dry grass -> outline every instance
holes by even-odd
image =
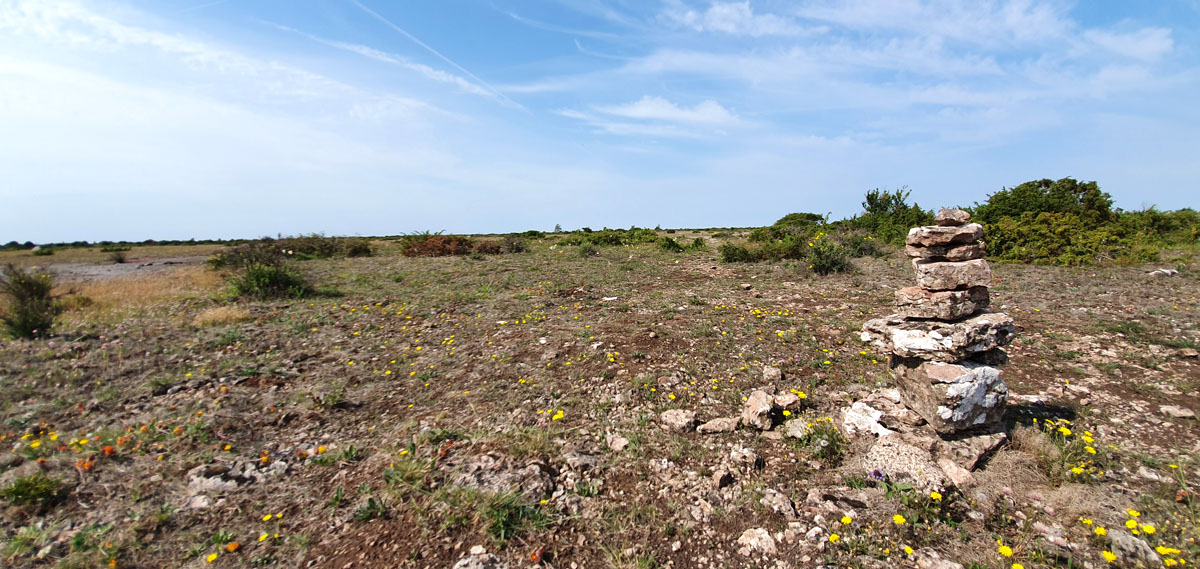
[[[122,319],[128,315],[157,307],[162,307],[189,298],[205,298],[221,289],[224,282],[220,274],[200,267],[187,267],[146,275],[139,275],[79,283],[65,282],[56,287],[56,294],[71,293],[85,297],[88,301],[75,301],[74,310],[68,313],[68,318],[84,322],[110,322]]]
[[[1034,458],[1038,466],[1048,475],[1054,474],[1061,464],[1062,453],[1058,446],[1052,441],[1050,437],[1039,429],[1019,424],[1012,433],[1013,448]]]
[[[20,267],[43,266],[58,263],[77,263],[112,264],[109,253],[101,251],[101,246],[82,248],[70,248],[56,249],[53,256],[33,256],[28,250],[10,251],[0,251],[0,265],[10,263]],[[126,254],[130,262],[150,261],[160,259],[195,256],[208,256],[222,247],[218,245],[148,245],[144,246],[133,246]]]
[[[234,306],[222,306],[203,311],[194,318],[193,325],[199,327],[234,323],[248,320],[252,318],[251,314],[248,310]]]

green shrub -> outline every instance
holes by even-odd
[[[725,242],[719,246],[718,251],[722,261],[727,263],[746,262],[756,262],[761,258],[744,245]]]
[[[1097,225],[1071,213],[1026,212],[1015,218],[1005,218],[986,226],[989,254],[1003,260],[1042,264],[1067,265],[1086,265],[1101,261],[1146,262],[1156,260],[1164,241],[1155,235],[1131,231],[1115,223]]]
[[[205,264],[212,269],[233,268],[242,268],[254,265],[281,265],[288,256],[270,237],[259,240],[252,241],[219,251],[207,259]]]
[[[874,189],[867,192],[862,203],[865,212],[845,222],[850,227],[863,230],[877,239],[885,242],[898,244],[903,243],[908,231],[912,227],[933,224],[933,212],[922,209],[916,202],[909,206],[907,202],[912,191],[905,188],[892,191]]]
[[[684,251],[684,247],[682,246],[672,238],[668,237],[660,237],[657,241],[658,248],[669,253],[680,253]]]
[[[50,248],[43,247],[41,248],[36,248],[31,251],[32,256],[50,256],[54,254],[54,250]]]
[[[528,250],[528,245],[526,239],[521,235],[513,234],[504,237],[502,241],[502,252],[511,254],[524,252]],[[528,230],[526,234],[530,233]]]
[[[1095,181],[1081,183],[1071,178],[1063,178],[1056,181],[1045,179],[1027,182],[1010,189],[1003,189],[988,196],[985,203],[974,208],[973,216],[976,221],[983,223],[996,223],[1005,218],[1021,218],[1024,214],[1057,213],[1072,214],[1092,224],[1109,222],[1113,219],[1112,200],[1108,193],[1101,191]]]
[[[9,263],[3,270],[3,278],[0,282],[0,294],[7,298],[7,307],[0,315],[0,323],[9,334],[18,338],[32,338],[48,334],[61,310],[51,293],[53,286],[53,278],[48,274],[38,274],[20,269]]]
[[[578,255],[583,258],[587,258],[598,254],[598,250],[596,246],[590,242],[582,242],[578,247]]]
[[[848,253],[844,247],[831,239],[818,237],[812,242],[809,253],[810,267],[814,272],[820,275],[827,275],[834,272],[843,272],[849,269]]]
[[[109,260],[115,264],[124,264],[127,260],[127,254],[123,251],[113,251],[108,256]]]
[[[64,494],[60,482],[39,472],[28,476],[18,477],[7,487],[0,489],[0,496],[10,501],[16,505],[34,505],[42,507],[50,506],[61,500]]]
[[[880,241],[875,239],[873,236],[860,233],[853,233],[841,237],[841,243],[845,248],[849,256],[855,258],[868,256],[873,257],[883,257],[885,253],[880,245]]]
[[[374,253],[367,238],[346,238],[341,241],[341,252],[347,257],[365,257],[370,256]]]
[[[231,278],[231,284],[236,295],[241,296],[247,296],[261,300],[273,298],[299,298],[312,293],[311,286],[293,269],[283,264],[251,264],[245,268],[241,274],[236,275]]]
[[[686,248],[690,251],[705,251],[708,249],[707,244],[705,239],[701,237],[696,237]]]

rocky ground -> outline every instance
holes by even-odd
[[[1168,252],[1157,265],[1067,268],[993,264],[992,307],[1013,317],[1018,332],[1002,370],[1011,395],[1001,430],[966,444],[940,439],[903,406],[884,355],[859,338],[863,322],[891,312],[894,291],[914,283],[904,252],[856,260],[854,273],[819,277],[799,264],[719,264],[714,253],[669,254],[650,246],[607,248],[587,258],[548,239],[517,255],[409,260],[384,241],[375,257],[300,262],[324,295],[304,300],[230,304],[216,279],[190,263],[112,278],[102,291],[141,290],[171,278],[170,295],[128,294],[119,316],[78,301],[52,339],[0,343],[0,446],[1,558],[11,567],[909,567],[1170,566],[1200,563],[1195,482],[1200,476],[1199,266],[1195,252]],[[1148,276],[1158,267],[1180,269],[1174,276]],[[163,259],[197,254],[161,248]]]

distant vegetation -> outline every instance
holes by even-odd
[[[1164,212],[1153,207],[1135,212],[1112,207],[1112,199],[1096,182],[1062,178],[1031,181],[990,194],[982,203],[961,207],[972,213],[972,220],[985,226],[988,255],[992,260],[1057,265],[1083,265],[1107,262],[1130,263],[1157,261],[1162,250],[1200,243],[1200,213],[1190,208]],[[903,246],[909,228],[933,223],[934,211],[909,200],[912,192],[906,186],[896,190],[872,189],[864,194],[861,214],[831,222],[827,215],[805,212],[788,213],[769,226],[757,228],[710,228],[708,234],[723,261],[737,263],[790,260],[806,262],[815,273],[826,274],[850,269],[849,258],[883,255],[888,247]],[[710,250],[704,237],[693,237],[691,241],[676,241],[674,229],[646,228],[613,229],[564,231],[556,224],[553,236],[538,230],[482,238],[428,231],[375,238],[399,243],[402,254],[412,257],[466,255],[481,259],[485,255],[521,253],[529,249],[529,242],[553,238],[555,246],[572,247],[581,258],[597,255],[603,248],[654,244],[664,252],[684,254]],[[254,263],[282,267],[285,260],[370,256],[373,252],[370,239],[358,237],[330,237],[314,234],[253,240],[147,240],[139,242],[83,241],[41,244],[11,241],[0,246],[0,250],[25,250],[34,255],[53,255],[57,249],[97,246],[114,263],[125,262],[136,245],[224,244],[228,247],[207,261],[211,267],[245,269]]]
[[[1106,261],[1129,262],[1155,261],[1164,248],[1196,244],[1200,239],[1200,214],[1191,209],[1162,212],[1154,208],[1129,212],[1112,208],[1111,196],[1101,190],[1096,182],[1079,182],[1069,177],[1054,181],[1047,179],[1032,181],[991,194],[985,202],[973,207],[974,218],[985,225],[989,255],[1001,260],[1058,265],[1083,265]]]

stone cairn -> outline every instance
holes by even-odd
[[[906,237],[906,254],[913,259],[917,285],[895,291],[897,313],[864,323],[863,339],[889,355],[890,365],[905,406],[919,414],[940,437],[964,436],[992,428],[999,422],[1009,393],[997,366],[1006,362],[1007,356],[1001,348],[1015,336],[1014,322],[1007,314],[987,311],[992,273],[984,256],[983,227],[976,223],[969,223],[969,213],[956,209],[941,209],[935,217],[936,225],[912,228]]]

